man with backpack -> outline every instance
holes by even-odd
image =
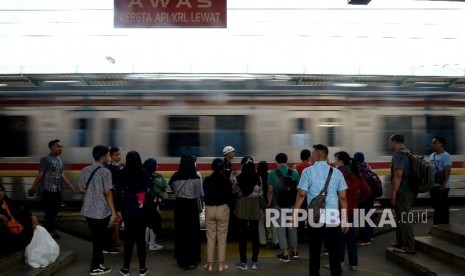
[[[373,172],[370,166],[365,162],[365,158],[363,152],[356,152],[354,155],[354,159],[357,163],[357,166],[360,174],[370,187],[371,191],[371,195],[369,199],[359,204],[359,209],[364,210],[366,215],[374,207],[374,202],[376,198],[382,196],[383,192],[383,188],[382,183],[380,179],[377,174]],[[369,245],[374,238],[373,231],[373,227],[366,223],[363,227],[361,226],[359,230],[359,236],[358,245],[362,246]],[[372,215],[371,218],[373,220],[374,215]]]
[[[288,156],[284,153],[280,153],[276,155],[277,169],[270,172],[268,179],[268,201],[271,207],[278,210],[285,209],[290,209],[294,207],[297,194],[297,187],[299,179],[299,175],[297,171],[289,168],[287,164]],[[297,227],[281,227],[276,228],[280,247],[283,252],[277,255],[277,259],[284,262],[289,262],[291,258],[295,259],[299,258],[297,247],[298,243],[297,236]]]
[[[397,225],[396,232],[396,242],[393,246],[394,248],[393,252],[401,253],[416,254],[415,243],[412,225],[407,218],[417,197],[417,192],[412,189],[413,185],[411,177],[413,175],[412,166],[412,154],[405,148],[405,139],[403,135],[396,133],[391,136],[389,145],[394,154],[392,158],[391,173],[392,192],[391,197],[391,203],[395,208]]]

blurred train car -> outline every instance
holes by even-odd
[[[133,150],[139,151],[143,158],[154,157],[159,161],[159,169],[168,179],[177,168],[180,154],[186,151],[198,156],[197,166],[204,176],[209,173],[211,160],[221,155],[222,148],[228,144],[236,148],[237,156],[252,155],[256,161],[265,160],[273,167],[275,154],[282,151],[288,154],[290,163],[299,162],[299,151],[319,142],[330,146],[330,158],[336,151],[345,150],[352,154],[357,151],[364,152],[367,160],[385,181],[385,197],[389,196],[389,171],[391,154],[388,147],[388,138],[392,133],[399,132],[405,135],[408,147],[421,154],[430,154],[430,141],[434,135],[439,134],[447,137],[447,151],[453,155],[454,162],[452,171],[455,190],[451,195],[463,196],[462,192],[464,175],[465,100],[461,94],[447,94],[436,96],[406,93],[384,94],[350,91],[309,91],[275,89],[255,91],[234,90],[222,91],[154,90],[145,88],[134,90],[100,90],[85,89],[27,91],[13,94],[3,93],[0,98],[0,124],[2,139],[0,154],[0,182],[4,184],[9,195],[14,198],[33,201],[38,198],[28,198],[26,192],[37,174],[39,158],[48,153],[47,142],[58,137],[64,146],[62,155],[66,174],[75,185],[82,168],[92,162],[91,149],[96,144],[122,147],[123,153]],[[64,202],[78,202],[82,200],[82,195],[64,190]],[[239,169],[238,157],[235,161],[235,169]]]

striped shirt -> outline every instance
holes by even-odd
[[[63,169],[63,163],[59,156],[55,156],[50,154],[45,156],[40,159],[39,170],[40,172],[44,173],[41,183],[39,187],[39,192],[47,191],[52,192],[61,192],[61,177]]]
[[[100,164],[96,163],[91,165],[84,168],[81,173],[78,186],[86,190],[81,211],[81,214],[86,217],[96,219],[103,219],[111,215],[111,210],[107,202],[105,195],[105,191],[113,189],[112,181],[112,177],[111,172]],[[89,178],[92,173],[97,167],[102,167],[97,171],[96,171],[87,188],[86,187]]]
[[[198,179],[177,180],[172,183],[172,184],[176,197],[190,199],[194,199],[202,196],[203,191],[202,190],[201,184],[201,180],[197,178]]]

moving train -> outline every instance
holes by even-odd
[[[221,155],[222,148],[227,145],[234,146],[238,157],[234,161],[235,170],[239,169],[240,156],[251,155],[258,161],[265,160],[274,168],[274,157],[278,152],[288,153],[290,164],[298,162],[300,151],[318,143],[327,144],[330,149],[330,162],[335,151],[344,150],[352,154],[357,151],[363,151],[368,162],[385,181],[385,196],[389,195],[389,172],[391,153],[388,147],[388,138],[391,134],[399,132],[405,135],[408,147],[418,154],[429,154],[431,137],[439,133],[447,138],[447,151],[453,155],[453,181],[460,187],[465,174],[465,130],[465,98],[462,93],[403,91],[396,90],[374,91],[351,89],[324,89],[312,88],[300,89],[284,86],[203,88],[198,83],[180,88],[120,87],[116,88],[70,87],[31,89],[22,89],[20,93],[0,90],[0,124],[2,139],[0,150],[0,182],[4,184],[9,195],[17,199],[34,200],[38,198],[28,198],[26,191],[31,186],[38,171],[39,158],[48,153],[47,142],[56,138],[60,139],[64,147],[62,157],[67,175],[75,185],[83,167],[92,162],[91,149],[96,144],[121,147],[124,153],[130,150],[138,150],[143,158],[154,157],[159,161],[159,169],[168,179],[177,168],[180,154],[189,152],[198,157],[197,164],[203,176],[209,173],[212,159]],[[82,195],[64,190],[64,201],[82,201]],[[463,196],[460,189],[456,189],[458,195]]]

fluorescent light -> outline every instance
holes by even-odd
[[[8,86],[8,85],[4,83],[0,83],[0,87],[4,87]]]
[[[333,85],[333,86],[346,87],[367,87],[367,84],[361,83],[336,83],[334,84]]]
[[[341,126],[341,124],[329,123],[325,123],[317,125],[320,127],[329,127],[327,128],[332,127],[337,127]]]
[[[47,80],[43,82],[46,83],[55,83],[59,84],[64,83],[78,83],[82,81],[76,80]]]
[[[448,82],[434,82],[422,81],[418,81],[416,82],[415,83],[415,84],[428,85],[447,85],[450,83]]]

